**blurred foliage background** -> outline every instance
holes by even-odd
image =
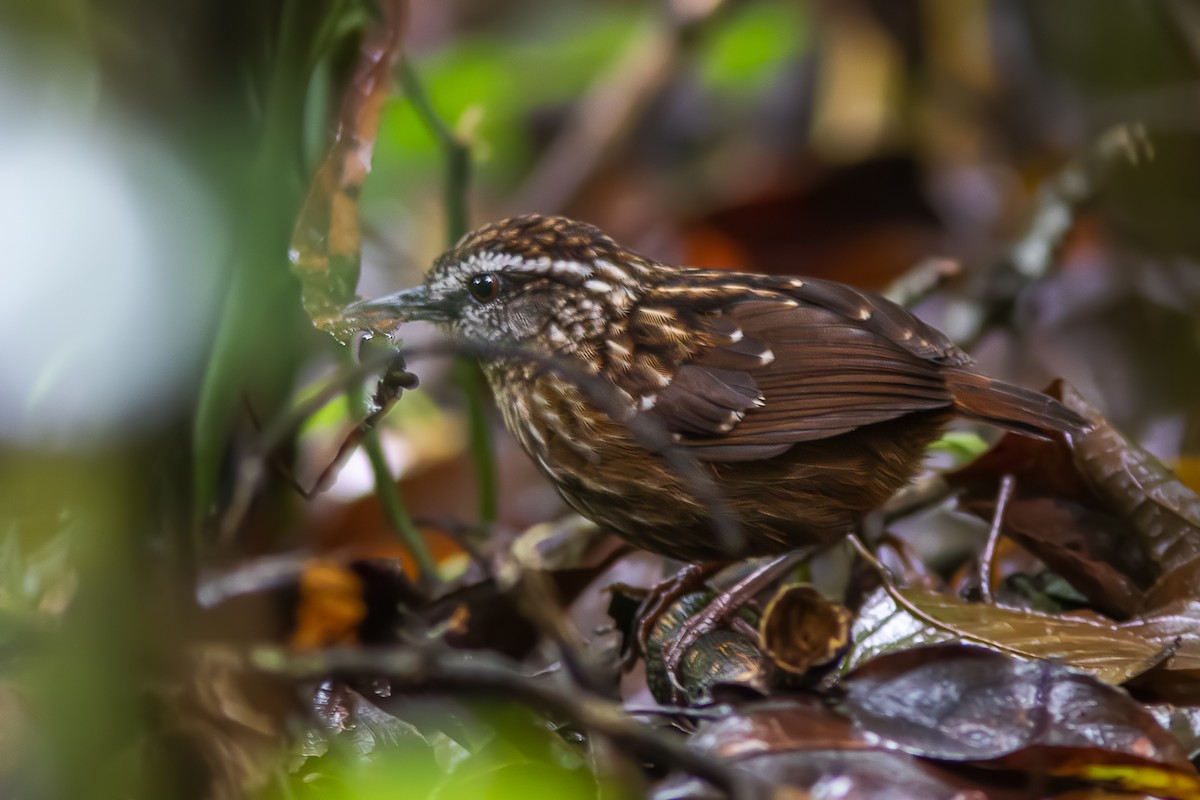
[[[334,130],[364,32],[381,14],[372,0],[1,0],[0,5],[0,352],[0,796],[13,797],[397,796],[440,784],[441,796],[591,796],[595,786],[520,707],[475,709],[512,737],[474,751],[392,728],[375,734],[421,741],[364,777],[322,766],[309,710],[277,686],[261,689],[237,669],[229,648],[288,638],[296,613],[273,593],[224,614],[196,601],[203,577],[269,555],[407,558],[376,498],[369,458],[353,453],[327,492],[306,501],[291,484],[309,486],[365,411],[340,394],[302,420],[296,413],[346,362],[346,348],[312,326],[288,263],[294,225]],[[1035,387],[1063,375],[1130,434],[1195,482],[1200,441],[1200,111],[1200,6],[1187,0],[524,0],[409,2],[401,56],[470,162],[469,217],[473,224],[520,212],[563,213],[592,221],[635,249],[666,261],[823,276],[879,290],[931,255],[959,261],[963,273],[920,305],[924,317],[971,344],[988,371]],[[395,91],[382,108],[371,173],[357,198],[363,229],[361,296],[411,285],[448,242],[447,149],[406,92]],[[462,568],[449,528],[477,520],[477,491],[463,396],[442,358],[410,363],[423,380],[385,421],[380,442],[407,508],[447,573]],[[1000,268],[1036,206],[1038,186],[1119,122],[1145,125],[1154,159],[1114,164],[1043,276]],[[512,533],[561,514],[561,503],[490,417],[500,475],[498,529]],[[454,788],[437,782],[454,759],[474,763]],[[640,790],[621,781],[615,766],[610,796]],[[261,469],[247,485],[247,458]]]

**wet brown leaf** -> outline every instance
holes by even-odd
[[[1135,526],[1148,552],[1165,575],[1200,558],[1200,497],[1185,485],[1159,460],[1130,441],[1110,424],[1068,384],[1059,381],[1058,393],[1065,404],[1095,423],[1093,430],[1071,442],[1077,466],[1088,482],[1102,497]]]
[[[865,732],[902,751],[928,758],[999,763],[1012,768],[1116,784],[1126,789],[1183,798],[1200,797],[1200,778],[1177,740],[1164,730],[1146,709],[1123,692],[1057,663],[1024,661],[980,648],[959,646],[939,646],[888,654],[861,668],[844,681],[847,712]]]
[[[1118,522],[1110,515],[1093,511],[1071,500],[1048,497],[1035,497],[1012,500],[1005,510],[1003,525],[1005,534],[1015,541],[1032,549],[1046,566],[1069,581],[1097,610],[1122,618],[1133,615],[1142,603],[1142,591],[1134,580],[1107,559],[1120,560],[1102,543],[1118,541],[1124,534]],[[983,519],[991,519],[995,509],[995,500],[965,499],[959,505]]]
[[[898,607],[884,589],[879,589],[863,606],[852,630],[853,645],[843,668],[849,671],[887,652],[932,644],[964,642],[1031,659],[1053,659],[1089,672],[1106,683],[1119,684],[1151,668],[1168,653],[1160,644],[1097,616],[1067,615],[1058,616],[963,601],[956,598],[915,589],[899,590],[901,595],[919,614]]]
[[[872,800],[910,800],[917,797],[929,800],[977,800],[1004,795],[988,786],[986,778],[970,781],[935,764],[893,750],[889,751],[869,740],[846,719],[823,706],[817,699],[804,696],[786,701],[775,701],[743,709],[740,713],[701,726],[689,745],[753,773],[770,784],[809,792],[802,796],[866,798]],[[687,798],[712,796],[693,782],[682,779],[668,782],[657,796]]]

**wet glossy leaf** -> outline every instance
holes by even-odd
[[[1029,498],[1021,497],[1009,503],[1004,514],[1003,527],[1005,534],[1033,551],[1051,570],[1067,579],[1096,609],[1124,619],[1131,615],[1142,605],[1142,589],[1119,565],[1135,564],[1135,559],[1122,559],[1106,543],[1120,541],[1126,534],[1111,516],[1091,510],[1071,500],[1047,497]],[[985,519],[993,518],[995,506],[994,500],[964,500],[961,506]]]
[[[1007,757],[1007,764],[1037,771],[1080,774],[1090,765],[1115,764],[1168,767],[1171,772],[1195,775],[1185,752],[1143,707],[1124,692],[1060,664],[1043,661],[1029,662],[977,647],[947,645],[887,654],[858,669],[843,681],[848,715],[869,735],[914,755],[947,760],[986,761]]]
[[[852,631],[853,644],[843,669],[852,669],[883,653],[924,645],[952,642],[964,642],[1031,659],[1054,659],[1089,672],[1107,683],[1119,684],[1149,669],[1166,655],[1166,649],[1138,634],[1097,616],[1056,616],[963,601],[950,596],[914,589],[899,590],[901,594],[925,619],[897,606],[885,590],[879,589],[865,604]]]
[[[691,746],[752,773],[787,798],[789,790],[805,790],[803,797],[849,797],[876,800],[910,800],[917,797],[932,800],[978,800],[991,795],[982,788],[984,780],[968,781],[926,761],[893,750],[889,752],[854,728],[846,718],[826,708],[814,698],[801,697],[791,701],[777,701],[748,708],[721,720],[703,724],[691,740]],[[680,779],[666,783],[654,796],[658,798],[705,798],[714,796],[692,780]],[[776,796],[765,788],[761,797]]]
[[[1159,460],[1129,440],[1112,426],[1068,384],[1061,383],[1060,395],[1067,406],[1082,414],[1096,425],[1093,430],[1071,442],[1078,467],[1092,486],[1136,527],[1151,556],[1165,574],[1200,557],[1200,497],[1185,485]]]

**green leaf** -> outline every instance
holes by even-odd
[[[809,26],[804,6],[793,2],[761,2],[746,5],[716,30],[701,52],[700,81],[709,88],[733,92],[742,92],[761,88],[776,74],[788,60],[802,53],[807,43]]]

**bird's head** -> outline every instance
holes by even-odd
[[[623,318],[638,296],[638,288],[658,266],[626,251],[596,227],[562,217],[530,215],[501,220],[471,232],[435,261],[422,285],[384,297],[351,305],[343,314],[350,322],[386,330],[405,320],[426,320],[434,322],[454,337],[484,346],[535,347],[560,356],[588,350],[606,334],[606,325]]]

